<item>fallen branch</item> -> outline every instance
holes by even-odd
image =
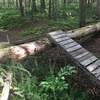
[[[5,78],[4,86],[1,96],[0,100],[8,100],[9,98],[10,89],[12,81],[12,73],[7,73],[6,80]]]
[[[51,45],[51,43],[48,38],[43,38],[45,39],[42,39],[38,41],[27,43],[22,44],[15,46],[8,46],[10,47],[0,49],[0,62],[1,62],[9,58],[16,60],[22,60],[30,55],[33,55],[43,50]],[[91,25],[77,29],[66,32],[68,34],[66,35],[72,38],[81,38],[85,36],[87,37],[87,35],[94,35],[94,33],[100,31],[100,22],[93,25]],[[56,31],[54,32],[58,32],[60,31]]]

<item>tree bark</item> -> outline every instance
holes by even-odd
[[[32,16],[31,14],[32,17],[32,21],[33,20],[37,9],[36,6],[36,0],[32,0],[32,5],[31,9],[32,8],[31,12]]]
[[[24,59],[31,55],[34,55],[39,52],[45,49],[51,45],[51,43],[48,38],[45,38],[34,42],[26,43],[15,46],[10,46],[7,44],[5,44],[9,47],[5,48],[5,46],[2,46],[0,50],[0,61],[2,64],[2,61],[7,60],[5,59],[11,58],[11,59],[19,61]],[[66,35],[72,38],[78,38],[78,39],[86,36],[87,38],[87,35],[95,35],[93,34],[99,31],[100,31],[100,21],[99,23],[92,25],[91,25],[77,29],[65,32],[68,34]],[[59,31],[54,31],[57,32]]]
[[[80,27],[81,27],[85,26],[86,22],[86,0],[78,0],[80,1],[79,5],[80,9]]]
[[[49,17],[51,20],[52,16],[52,0],[49,0]]]
[[[25,14],[25,7],[24,9],[25,6],[23,0],[19,0],[20,9],[21,15],[22,16],[26,15]]]
[[[45,0],[40,0],[41,8],[40,6],[41,10],[40,8],[41,12],[41,13],[45,13],[45,7],[46,9]]]
[[[96,8],[96,12],[99,19],[100,19],[100,0],[96,0],[97,3]]]

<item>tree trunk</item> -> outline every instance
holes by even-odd
[[[97,6],[96,10],[98,10],[96,12],[99,19],[100,19],[100,0],[96,0],[97,3],[96,8]]]
[[[27,43],[22,44],[15,46],[10,46],[6,48],[4,48],[5,46],[2,46],[0,50],[0,62],[3,63],[1,62],[9,58],[20,61],[21,60],[25,59],[26,58],[30,55],[34,55],[39,52],[45,49],[51,45],[51,42],[47,39],[49,38],[44,38],[46,39],[42,39],[38,41]],[[95,35],[93,34],[99,31],[100,31],[100,21],[99,23],[92,25],[91,25],[77,29],[66,32],[68,34],[66,35],[72,38],[81,38],[86,36],[87,38],[87,35]],[[5,45],[7,46],[8,44]]]
[[[52,0],[49,0],[49,17],[51,20],[52,16],[52,5],[51,7],[52,3]]]
[[[24,4],[23,0],[19,0],[20,9],[21,15],[22,16],[26,15],[25,14],[24,9]]]
[[[80,27],[85,26],[86,22],[86,0],[80,0],[80,5],[79,3],[80,9]]]
[[[36,0],[32,0],[32,8],[31,13],[32,11],[31,15],[32,13],[32,19],[33,21],[36,10]]]
[[[6,5],[5,1],[6,0],[3,0],[3,6],[5,9],[5,3]]]
[[[19,4],[18,0],[16,0],[16,8],[19,8]]]
[[[45,7],[46,9],[45,4],[45,0],[40,0],[41,6],[41,10],[40,8],[41,12],[41,13],[45,13]]]

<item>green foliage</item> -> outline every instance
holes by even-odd
[[[69,66],[72,68],[67,67],[61,68],[61,69],[57,74],[57,75],[52,74],[54,75],[49,75],[46,79],[45,81],[41,82],[40,86],[42,87],[42,91],[43,93],[47,93],[49,96],[49,100],[52,100],[50,99],[55,100],[63,100],[67,99],[68,93],[67,95],[69,87],[69,83],[67,81],[66,83],[65,77],[70,76],[74,73],[75,73],[75,69],[74,71],[73,67]]]
[[[42,36],[45,32],[47,30],[43,27],[34,27],[32,28],[33,27],[26,29],[22,32],[21,33],[22,36],[33,35],[34,35],[35,38],[38,37]]]
[[[14,28],[18,27],[16,28],[20,27],[25,24],[26,19],[20,16],[19,17],[19,12],[16,10],[4,10],[2,11],[1,9],[0,14],[0,28],[5,29],[10,29]]]
[[[17,63],[13,61],[11,61],[5,64],[1,64],[0,73],[0,86],[2,89],[3,83],[3,78],[8,71],[13,72],[13,79],[11,91],[11,99],[14,100],[75,100],[73,99],[80,100],[89,100],[87,99],[92,97],[90,95],[85,91],[80,88],[77,87],[77,83],[73,82],[72,83],[72,78],[73,78],[76,72],[76,71],[75,67],[71,66],[65,65],[65,67],[61,66],[63,67],[56,69],[55,68],[59,67],[54,65],[56,64],[48,63],[48,65],[45,63],[41,63],[38,58],[32,58],[30,59],[25,61],[21,63]],[[75,83],[75,85],[73,84]],[[90,100],[92,99],[88,99]]]

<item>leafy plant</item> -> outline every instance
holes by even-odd
[[[65,77],[70,76],[74,73],[76,72],[74,68],[72,67],[63,67],[65,68],[61,68],[61,70],[56,74],[58,75],[49,75],[46,79],[45,81],[41,82],[40,86],[42,87],[42,92],[44,92],[48,94],[49,95],[49,99],[52,100],[50,99],[55,100],[63,100],[68,98],[68,94],[67,93],[69,89],[69,84],[70,83],[66,82]]]

